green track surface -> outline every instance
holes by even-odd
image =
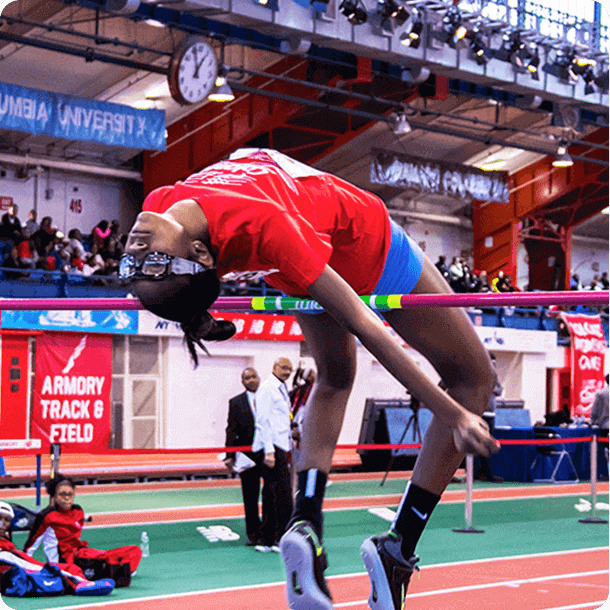
[[[507,501],[475,502],[473,509],[475,526],[485,530],[485,534],[477,535],[454,533],[451,528],[464,527],[464,504],[440,504],[434,513],[418,547],[422,565],[605,546],[608,542],[608,525],[586,525],[578,522],[583,515],[574,509],[578,496]],[[281,560],[278,554],[261,554],[243,546],[245,535],[243,518],[181,523],[151,524],[144,527],[149,534],[151,555],[143,560],[130,588],[115,590],[108,599],[114,600],[282,581],[284,576]],[[386,530],[389,523],[363,509],[327,512],[325,516],[325,541],[330,563],[327,575],[333,575],[364,572],[359,553],[359,546],[367,536]],[[144,526],[124,526],[84,530],[84,536],[93,548],[111,548],[139,542]],[[125,510],[139,497],[139,508],[149,508],[151,503],[150,492],[120,496],[111,493],[113,500],[99,496],[80,496],[87,510]],[[16,610],[38,610],[86,603],[88,599],[65,596],[60,598],[36,599],[4,598],[5,603]],[[240,536],[239,540],[224,542],[210,542],[197,530],[198,526],[225,525]],[[330,486],[328,495],[362,495],[362,489],[371,483],[343,483]],[[205,493],[205,503],[232,502],[230,494],[240,490],[221,489],[209,490],[186,490]],[[399,493],[399,482],[389,481],[383,489],[387,493]],[[173,505],[186,505],[182,491],[173,491]],[[18,548],[25,542],[25,534],[17,534],[14,539]],[[206,494],[218,495],[214,502]],[[608,501],[606,493],[599,500]]]

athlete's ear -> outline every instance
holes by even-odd
[[[215,268],[215,263],[214,259],[207,246],[200,240],[193,240],[191,243],[192,252],[190,258],[203,266],[207,269]]]

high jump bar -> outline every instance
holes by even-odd
[[[435,307],[490,307],[509,306],[522,307],[560,305],[609,305],[609,291],[554,291],[544,292],[487,293],[384,295],[367,295],[359,297],[372,309],[397,309]],[[75,298],[36,298],[34,299],[0,299],[0,310],[27,311],[58,310],[139,310],[145,309],[137,298],[119,298],[97,299]],[[253,311],[306,311],[313,312],[323,310],[316,301],[291,297],[257,297],[219,297],[211,309],[218,311],[242,312]]]

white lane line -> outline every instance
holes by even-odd
[[[558,607],[542,609],[540,610],[575,610],[581,608],[600,608],[609,600],[602,600],[600,601],[583,603]]]
[[[397,512],[386,507],[372,507],[368,509],[368,512],[379,517],[384,520],[389,522],[393,522]]]
[[[503,587],[518,587],[524,584],[528,584],[553,580],[569,579],[570,578],[608,574],[610,570],[596,570],[598,571],[579,572],[568,574],[563,574],[508,581],[504,581],[459,587],[449,588],[417,593],[413,593],[406,595],[410,599],[426,597],[487,589]],[[358,600],[358,601],[339,603],[334,604],[336,608],[343,607],[358,606],[366,603],[366,600]]]

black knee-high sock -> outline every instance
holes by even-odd
[[[430,516],[440,499],[440,497],[409,482],[406,488],[397,513],[391,528],[402,535],[402,544],[401,548],[404,559],[409,559],[413,554],[416,546],[428,522]]]
[[[303,520],[311,522],[320,540],[322,536],[322,505],[327,482],[328,474],[316,469],[310,469],[298,472],[298,484],[294,510],[291,522]]]

